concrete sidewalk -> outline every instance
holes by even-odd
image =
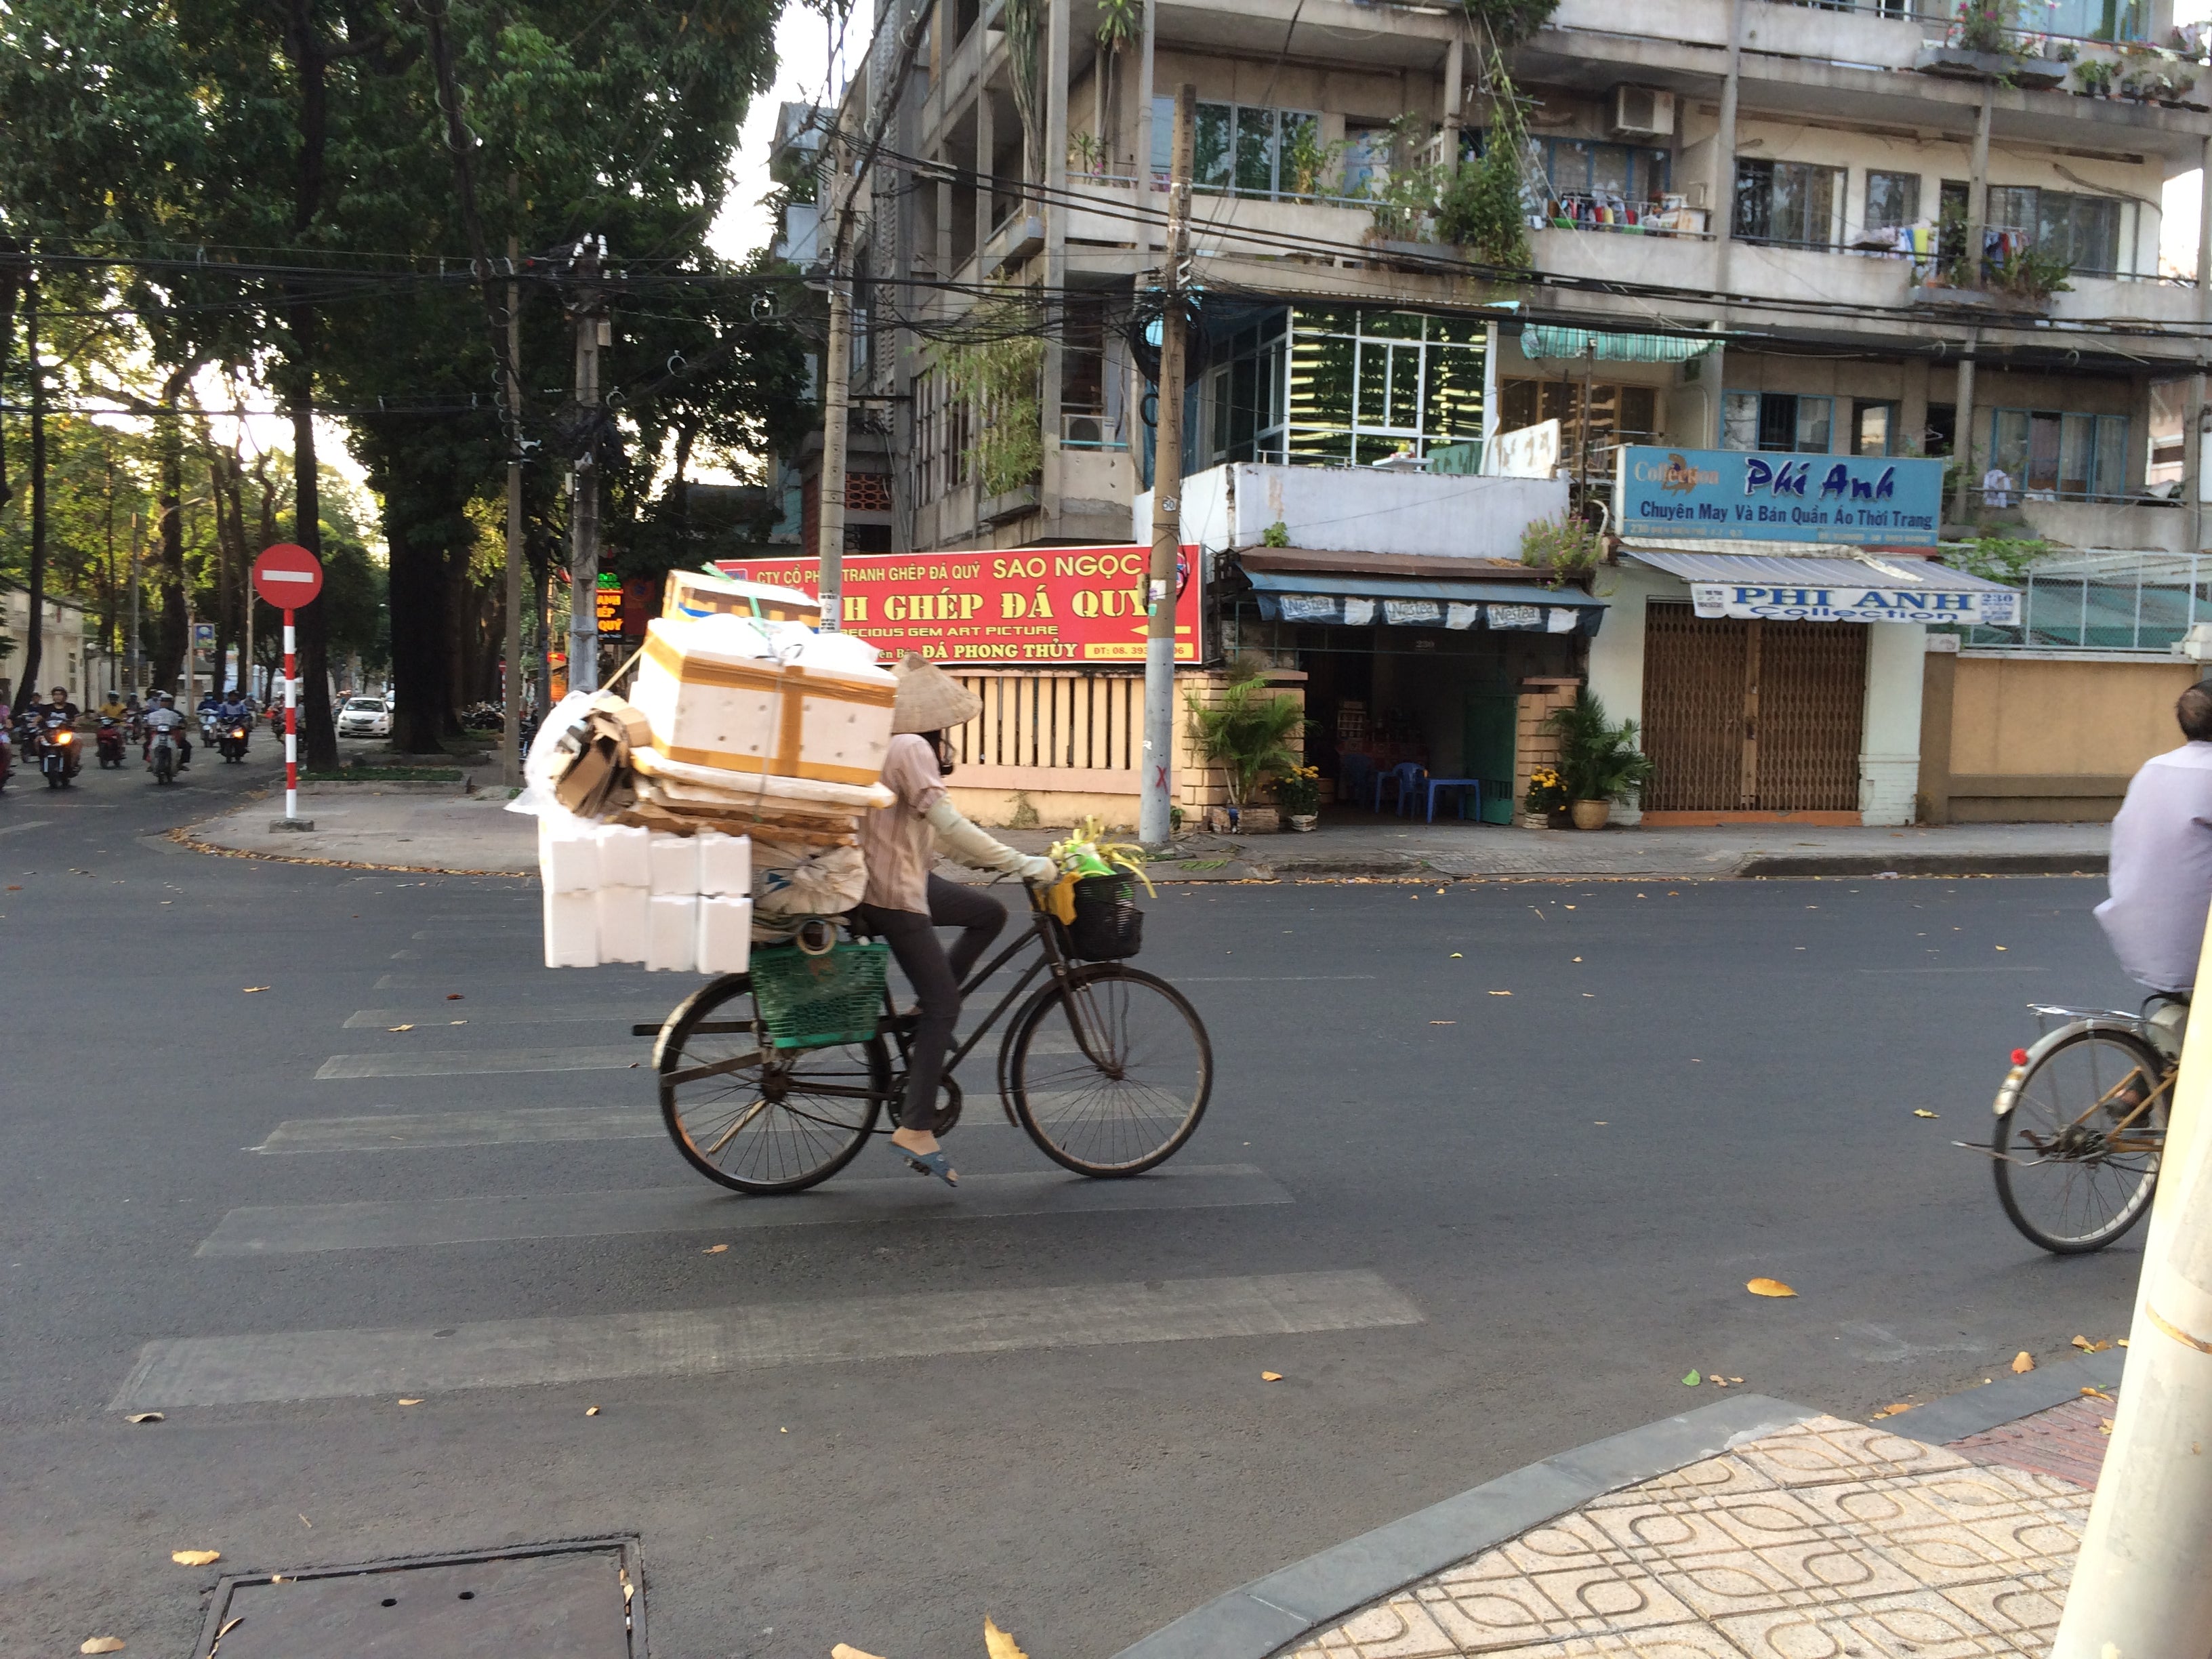
[[[2097,874],[2106,870],[2110,828],[2102,824],[1960,825],[1934,829],[1812,829],[1782,823],[1691,830],[1530,830],[1453,823],[1429,825],[1356,813],[1333,819],[1314,833],[1237,837],[1188,835],[1153,867],[1156,878],[1180,880],[1526,878],[1666,878],[1910,875]],[[503,811],[507,793],[496,787],[466,795],[351,783],[301,797],[301,814],[315,820],[312,832],[271,831],[282,797],[270,796],[191,828],[184,838],[208,848],[263,856],[411,870],[524,874],[536,869],[533,821]],[[1042,851],[1066,831],[1042,829],[994,832],[1024,851]]]
[[[1124,1651],[1120,1659],[1582,1659],[1603,1655],[1666,1655],[1670,1659],[1815,1659],[1815,1656],[2038,1655],[2048,1652],[2086,1521],[2124,1356],[2115,1351],[1998,1382],[1875,1425],[1851,1422],[1757,1395],[1741,1395],[1546,1460],[1230,1593]]]

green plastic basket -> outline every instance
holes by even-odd
[[[824,955],[810,957],[793,945],[761,947],[752,951],[749,972],[759,1016],[775,1048],[784,1049],[827,1047],[868,1041],[877,1034],[890,954],[885,945],[838,944]]]

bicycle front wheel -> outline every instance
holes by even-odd
[[[1165,981],[1115,963],[1074,969],[1066,981],[1045,988],[1024,1007],[1009,1034],[1006,1088],[1009,1103],[1026,1132],[1046,1155],[1069,1170],[1097,1178],[1127,1177],[1153,1168],[1177,1152],[1194,1133],[1210,1099],[1212,1055],[1205,1026],[1185,998]]]
[[[794,1192],[817,1184],[847,1165],[866,1143],[891,1085],[889,1053],[880,1036],[862,1043],[801,1050],[777,1050],[769,1046],[759,1018],[748,975],[718,978],[697,992],[673,1013],[655,1048],[664,1121],[682,1157],[707,1178],[735,1190],[762,1194]]]
[[[2156,1182],[2171,1099],[2166,1065],[2148,1044],[2124,1032],[2085,1030],[2053,1045],[2021,1079],[2013,1109],[1996,1122],[1994,1168],[1998,1198],[2008,1218],[2028,1240],[2055,1254],[2096,1251],[2122,1237],[2148,1213]]]

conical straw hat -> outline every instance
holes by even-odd
[[[892,727],[894,733],[922,733],[961,726],[981,712],[982,700],[917,654],[908,653],[893,671],[898,680]]]

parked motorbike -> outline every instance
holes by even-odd
[[[165,727],[154,731],[150,741],[149,763],[158,784],[166,785],[173,781],[178,768],[179,752],[173,729]]]
[[[248,722],[241,720],[220,727],[217,741],[218,750],[226,762],[242,762],[246,756],[250,728]]]
[[[99,764],[102,769],[118,769],[125,764],[125,733],[120,722],[112,717],[101,717],[96,733],[96,750]]]
[[[76,733],[71,729],[65,715],[50,714],[40,724],[37,736],[39,768],[51,791],[67,787],[81,768],[81,754],[76,746]]]

